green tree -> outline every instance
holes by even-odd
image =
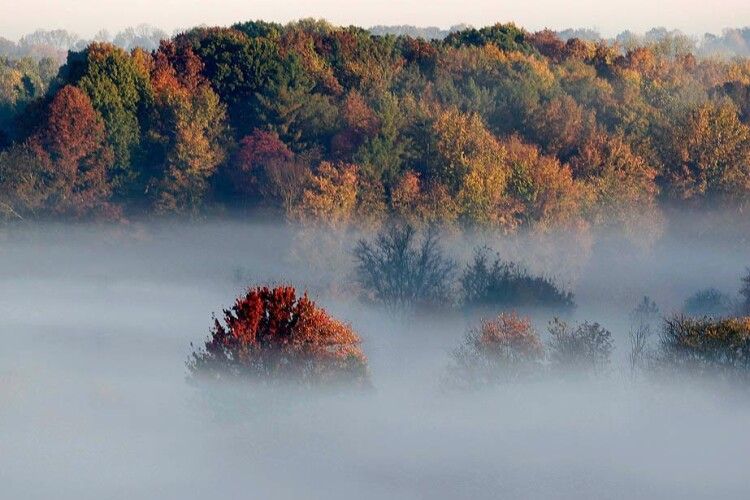
[[[298,60],[293,54],[282,54],[277,41],[262,37],[249,37],[241,31],[229,29],[201,29],[187,34],[177,40],[178,44],[189,41],[204,64],[204,74],[227,107],[232,126],[236,129],[240,136],[247,134],[255,128],[262,128],[266,123],[275,121],[279,118],[272,106],[281,92],[301,86],[310,85]]]
[[[152,95],[148,75],[141,70],[127,52],[110,44],[102,43],[94,43],[81,53],[70,53],[66,67],[63,73],[67,75],[67,80],[85,91],[97,111],[102,115],[106,127],[108,140],[114,153],[115,165],[111,172],[113,188],[117,197],[124,199],[142,191],[141,185],[144,179],[139,179],[138,164],[142,137],[141,124],[152,101]]]

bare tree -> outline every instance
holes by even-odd
[[[453,260],[445,256],[438,240],[438,233],[436,229],[430,228],[420,237],[411,225],[393,225],[380,232],[372,242],[361,239],[354,250],[354,256],[357,262],[356,268],[357,280],[371,298],[391,308],[406,309],[421,306],[438,306],[450,301],[451,282],[456,266]]]
[[[584,322],[573,327],[556,317],[550,324],[548,328],[551,338],[549,345],[549,358],[551,367],[559,372],[581,374],[601,374],[609,365],[613,342],[611,333],[596,322],[592,323]]]
[[[649,344],[654,332],[655,324],[658,318],[659,310],[655,302],[645,295],[631,313],[631,325],[629,333],[630,349],[628,358],[632,377],[636,377],[637,373],[642,370],[649,355]]]

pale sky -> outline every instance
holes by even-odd
[[[35,0],[0,0],[0,36],[13,39],[39,28],[65,28],[87,38],[102,28],[114,32],[125,27],[147,22],[167,31],[203,24],[228,25],[241,20],[260,19],[284,22],[305,17],[323,17],[336,24],[354,24],[367,27],[378,24],[412,24],[422,26],[432,25],[444,27],[464,22],[477,26],[512,20],[528,29],[580,27],[594,28],[608,36],[626,29],[641,32],[655,26],[680,29],[691,34],[701,34],[707,31],[718,33],[725,27],[741,27],[750,25],[750,0],[502,0],[391,0],[369,1],[343,0]]]

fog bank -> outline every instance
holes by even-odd
[[[630,380],[624,363],[629,313],[643,294],[653,297],[664,314],[679,308],[683,300],[700,287],[715,286],[734,295],[748,256],[740,239],[668,234],[649,248],[630,247],[620,239],[602,239],[589,248],[564,255],[571,271],[560,269],[532,239],[444,241],[454,256],[469,255],[473,245],[487,243],[541,272],[556,272],[574,289],[578,306],[570,319],[599,321],[613,332],[616,350],[611,371],[595,381],[543,380],[464,394],[444,392],[440,381],[450,353],[478,317],[458,312],[416,317],[392,314],[354,299],[347,283],[351,262],[322,258],[316,267],[298,251],[299,238],[292,227],[259,223],[214,221],[210,223],[16,228],[0,240],[0,446],[0,480],[6,498],[180,498],[233,497],[274,498],[747,498],[750,488],[746,473],[750,397],[702,386]],[[207,336],[212,314],[229,305],[245,286],[266,282],[289,283],[310,291],[320,304],[360,332],[375,386],[370,392],[313,394],[291,390],[254,390],[229,387],[213,393],[187,384],[185,362],[192,348]],[[532,319],[542,333],[549,314],[538,310]]]

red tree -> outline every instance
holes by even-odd
[[[248,196],[266,199],[277,197],[274,181],[279,177],[286,177],[282,174],[299,173],[300,168],[294,154],[279,137],[276,133],[256,129],[249,135],[244,137],[240,142],[240,147],[235,155],[231,177],[236,192]],[[302,168],[300,175],[304,176],[306,169]]]
[[[294,287],[257,287],[238,298],[233,307],[224,311],[224,325],[217,319],[203,350],[194,353],[189,363],[189,369],[194,376],[218,379],[241,376],[264,380],[288,379],[309,384],[342,381],[363,385],[368,384],[367,360],[360,348],[360,339],[350,327],[332,318],[305,295],[297,297]]]
[[[118,215],[118,210],[109,203],[111,188],[108,179],[108,170],[113,162],[113,153],[106,141],[105,127],[102,118],[94,109],[88,96],[78,88],[68,85],[56,94],[49,107],[45,126],[34,136],[30,139],[31,146],[43,163],[49,177],[50,196],[48,200],[53,211],[81,216],[94,213],[112,216]]]

